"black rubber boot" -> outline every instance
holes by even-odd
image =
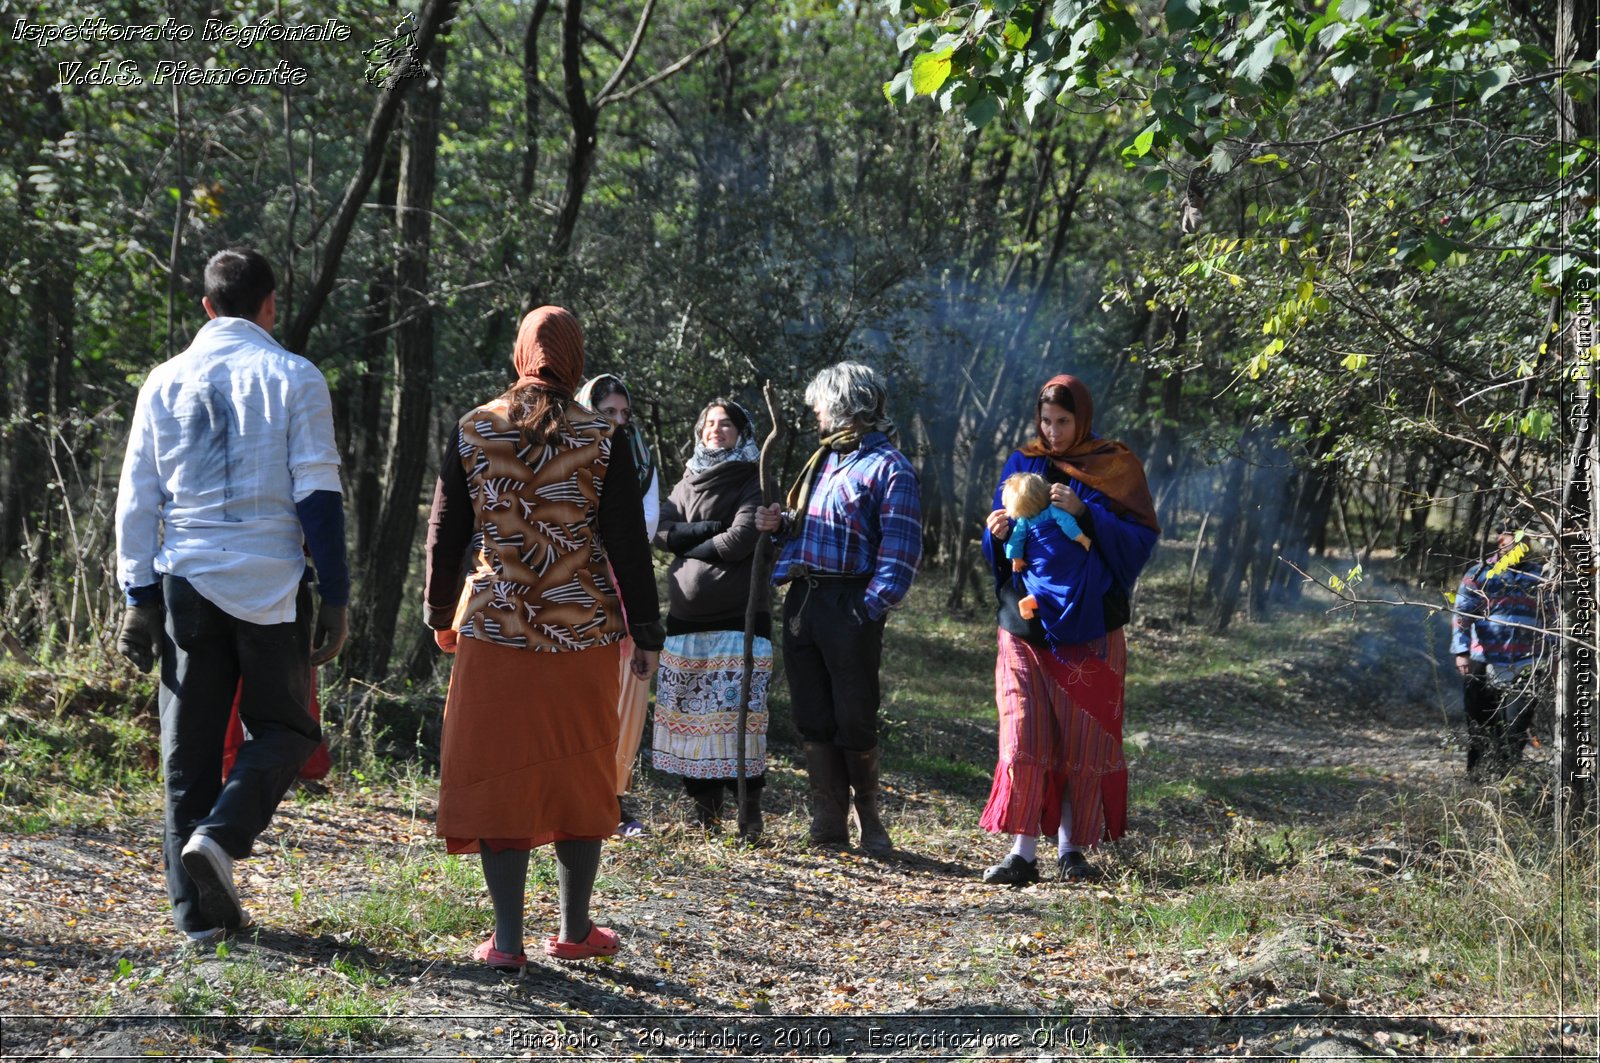
[[[1493,784],[1506,775],[1522,752],[1519,744],[1514,758],[1510,754],[1510,746],[1503,722],[1497,719],[1487,723],[1468,723],[1467,773],[1469,780],[1481,784]]]
[[[849,840],[847,817],[849,782],[843,751],[832,744],[808,741],[804,745],[810,791],[812,817],[809,836],[813,843],[824,845],[847,845]]]
[[[879,775],[879,747],[866,752],[844,751],[850,785],[854,791],[854,805],[860,832],[860,844],[863,849],[876,854],[886,854],[893,851],[892,841],[880,818],[878,807]]]
[[[724,788],[721,780],[708,780],[684,778],[685,791],[693,799],[695,823],[706,830],[716,830],[720,825]]]
[[[759,840],[763,831],[763,820],[761,806],[761,787],[749,785],[748,779],[744,799],[739,808],[738,819],[738,833],[746,841],[753,844]]]

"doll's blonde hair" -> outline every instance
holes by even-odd
[[[1018,471],[1007,478],[1002,487],[1002,504],[1007,515],[1012,519],[1032,517],[1045,510],[1050,504],[1050,488],[1044,477],[1036,473]]]

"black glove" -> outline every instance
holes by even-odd
[[[664,533],[665,547],[674,554],[680,555],[726,529],[725,522],[711,520],[694,522],[686,522],[675,524]]]
[[[127,658],[142,672],[148,672],[159,656],[163,629],[163,606],[159,600],[143,604],[127,606],[117,640],[117,651]]]
[[[705,562],[716,562],[720,560],[720,553],[712,537],[684,552],[681,556]]]
[[[324,602],[319,605],[314,627],[310,664],[315,667],[331,661],[342,649],[347,637],[347,605],[332,606]]]

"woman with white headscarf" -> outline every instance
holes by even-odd
[[[680,776],[695,805],[697,823],[709,829],[718,825],[725,791],[737,788],[738,714],[743,673],[743,638],[757,539],[755,512],[762,502],[758,471],[759,450],[747,411],[729,399],[717,398],[707,405],[695,423],[694,452],[681,479],[663,505],[654,545],[675,554],[668,571],[668,634],[657,685],[653,751],[655,769]],[[739,817],[745,838],[754,842],[762,831],[760,801],[766,763],[767,693],[772,665],[771,621],[764,580],[756,624],[746,737],[746,804]]]

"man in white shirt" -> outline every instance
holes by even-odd
[[[233,860],[246,856],[322,734],[309,709],[312,668],[336,656],[346,639],[349,586],[338,456],[327,384],[314,364],[282,348],[270,335],[276,321],[275,277],[267,259],[251,249],[229,249],[215,254],[206,267],[204,307],[209,318],[187,350],[152,370],[137,398],[117,500],[118,578],[128,602],[117,648],[144,671],[159,657],[167,887],[178,927],[195,943],[209,943],[248,924],[233,882]],[[248,735],[225,782],[221,776],[224,740],[236,691]],[[307,551],[314,563],[321,603],[313,625]]]

